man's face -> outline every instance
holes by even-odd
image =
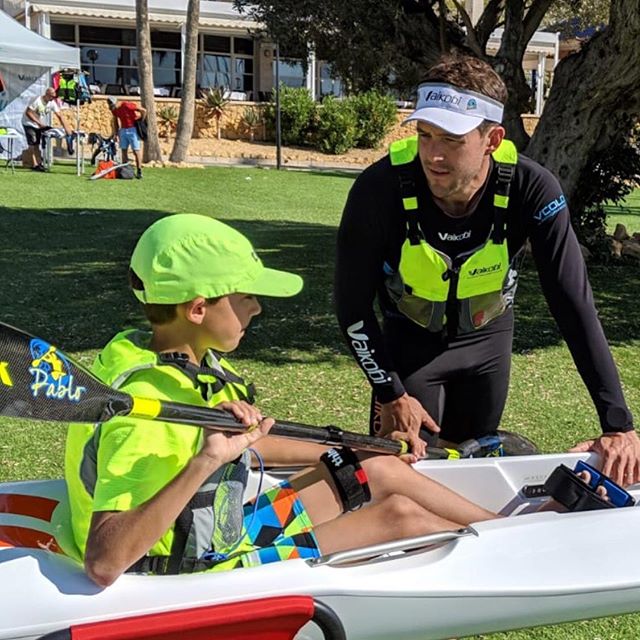
[[[56,98],[56,94],[54,89],[50,88],[48,89],[47,89],[43,97],[45,103],[47,103],[55,99]]]
[[[435,197],[444,200],[450,199],[455,200],[463,199],[467,194],[470,198],[481,185],[484,178],[483,170],[489,155],[496,147],[492,130],[501,127],[493,127],[481,134],[481,129],[475,129],[464,135],[454,135],[428,123],[418,122],[419,156],[430,190]]]

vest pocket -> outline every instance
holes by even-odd
[[[446,304],[442,302],[435,302],[427,300],[404,291],[397,303],[398,310],[415,323],[424,328],[436,333],[443,329],[445,320],[445,312]]]
[[[466,333],[472,332],[485,326],[498,317],[503,314],[506,308],[506,303],[501,291],[495,291],[459,300],[459,333]]]

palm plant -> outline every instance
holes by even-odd
[[[168,138],[176,129],[179,116],[178,110],[173,106],[165,106],[157,111],[157,116],[163,126],[166,138]]]
[[[215,118],[217,129],[217,137],[219,141],[221,137],[220,121],[229,102],[225,97],[225,89],[222,87],[214,87],[205,92],[202,99],[205,110]]]
[[[246,107],[243,113],[242,120],[243,124],[249,132],[250,140],[252,143],[254,140],[255,132],[258,127],[262,124],[263,120],[262,116],[258,110],[252,107]]]

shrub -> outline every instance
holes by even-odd
[[[636,121],[625,121],[620,123],[618,136],[608,147],[606,151],[590,159],[585,170],[581,176],[572,201],[571,213],[573,225],[580,241],[592,251],[596,260],[605,261],[610,254],[608,240],[606,236],[606,204],[616,204],[620,202],[636,188],[640,182],[640,129]]]
[[[331,96],[327,96],[323,100],[319,110],[317,127],[315,136],[316,146],[319,150],[329,153],[338,154],[344,153],[355,146],[357,130],[357,117],[351,100],[338,100]]]
[[[369,91],[352,97],[352,102],[357,118],[357,131],[356,146],[362,148],[378,148],[395,123],[397,110],[395,102],[390,96],[384,95],[376,91]]]
[[[317,107],[306,88],[293,88],[280,85],[280,92],[281,132],[283,145],[309,145],[315,122]],[[275,103],[275,91],[265,111],[265,120],[270,130],[275,131],[276,110]]]

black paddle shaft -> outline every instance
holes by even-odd
[[[95,423],[104,422],[116,416],[128,416],[233,431],[241,431],[247,429],[226,412],[209,408],[136,398],[107,386],[84,367],[46,340],[32,336],[16,328],[0,323],[0,415],[47,421]],[[273,435],[331,445],[343,445],[372,452],[398,454],[406,451],[405,443],[341,430],[335,426],[319,427],[289,422],[277,421],[271,431]],[[429,457],[449,457],[446,451],[430,447]]]

